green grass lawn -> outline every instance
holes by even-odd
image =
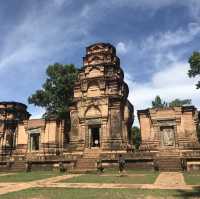
[[[26,182],[35,180],[39,180],[41,179],[57,176],[62,174],[60,172],[52,171],[33,171],[31,172],[22,172],[14,173],[13,175],[1,176],[0,177],[0,182]]]
[[[182,174],[184,175],[184,177],[186,184],[193,185],[200,185],[200,172],[193,172],[191,173],[186,173]]]
[[[126,171],[125,172],[129,174],[150,174],[155,173],[154,171],[150,170],[141,170],[140,168],[140,170],[128,168],[124,170]],[[119,172],[118,168],[116,167],[112,167],[114,168],[106,168],[104,169],[104,173],[113,174],[118,174]]]
[[[0,196],[1,199],[56,199],[101,199],[103,198],[108,199],[106,198],[113,199],[123,199],[144,198],[182,198],[180,199],[187,198],[199,198],[200,194],[199,190],[191,191],[167,190],[149,190],[127,189],[77,189],[55,188],[34,188],[32,189],[28,189],[26,190],[13,193],[6,194]]]
[[[105,172],[101,174],[94,173],[90,174],[86,174],[72,178],[65,180],[61,181],[63,182],[78,183],[113,183],[132,184],[153,184],[156,179],[159,173],[157,172],[150,171],[146,171],[126,170],[127,171],[123,174],[125,175],[120,176],[117,170],[111,169],[107,170],[105,170]]]

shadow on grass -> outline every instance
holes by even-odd
[[[178,196],[179,197],[183,198],[181,199],[196,198],[200,198],[200,186],[199,186],[197,187],[196,187],[192,190],[177,190]],[[177,197],[177,195],[174,196]]]

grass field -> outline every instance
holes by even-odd
[[[76,177],[62,181],[62,182],[79,183],[113,183],[132,184],[153,184],[156,179],[159,173],[157,172],[152,171],[132,170],[126,170],[124,174],[121,177],[119,174],[117,169],[107,169],[109,170],[105,170],[105,172],[101,174],[93,173],[91,174],[87,174]]]
[[[200,172],[193,172],[191,173],[184,173],[184,175],[183,173],[186,184],[191,185],[200,185]]]
[[[121,199],[144,198],[152,199],[157,198],[168,198],[172,199],[177,198],[200,198],[200,189],[195,189],[190,191],[184,190],[158,190],[126,189],[92,189],[84,188],[86,189],[68,188],[32,188],[21,191],[14,192],[3,195],[0,196],[1,199],[69,199],[100,199],[104,198],[115,199]],[[159,173],[159,172],[148,171],[138,170],[126,170],[125,176],[119,176],[117,169],[106,169],[104,173],[99,175],[95,172],[91,174],[86,174],[66,180],[61,182],[80,183],[111,183],[144,184],[152,184],[155,180]],[[4,176],[0,176],[0,182],[25,182],[42,179],[57,176],[62,174],[55,171],[34,171],[29,173],[23,172],[16,173],[12,175]],[[194,173],[183,173],[184,177],[187,184],[196,185],[200,185],[200,172]]]
[[[117,189],[76,189],[54,188],[33,188],[35,189],[30,189],[13,193],[10,193],[5,195],[1,195],[0,199],[56,199],[101,199],[103,198],[108,199],[106,198],[113,199],[123,199],[144,198],[152,199],[157,198],[182,198],[180,199],[187,198],[198,198],[200,197],[200,193],[198,190],[194,191],[190,191],[168,190],[149,190]]]
[[[125,173],[130,174],[148,174],[157,173],[159,172],[155,172],[151,170],[134,169],[127,168],[126,170],[125,168]],[[105,167],[104,173],[107,174],[117,174],[119,173],[118,168],[114,168],[116,167],[112,168],[108,168],[106,169]]]
[[[0,176],[0,182],[26,182],[30,181],[43,179],[51,177],[54,177],[62,174],[60,172],[52,171],[33,171],[31,172],[23,172],[13,173],[12,175]]]

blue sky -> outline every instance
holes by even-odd
[[[130,89],[129,99],[134,105],[136,109],[140,109],[147,108],[156,95],[160,95],[164,100],[169,101],[175,98],[191,98],[195,106],[200,107],[199,97],[200,91],[195,89],[195,83],[198,79],[189,79],[187,76],[187,71],[189,67],[187,61],[193,51],[199,51],[200,35],[200,0],[82,0],[7,0],[5,1],[0,1],[0,70],[0,101],[19,101],[27,104],[27,99],[35,90],[40,88],[45,79],[45,71],[48,65],[56,62],[65,63],[73,63],[78,67],[82,66],[82,58],[85,53],[85,47],[96,42],[109,42],[116,46],[118,55],[121,60],[121,65],[125,73],[125,77]],[[33,117],[39,117],[44,110],[29,105],[29,110]]]

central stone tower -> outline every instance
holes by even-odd
[[[122,150],[130,142],[131,134],[130,132],[133,121],[133,107],[127,99],[129,91],[127,85],[124,81],[124,74],[120,66],[120,60],[116,55],[116,51],[115,47],[108,43],[96,43],[86,48],[86,55],[83,59],[83,66],[80,70],[77,81],[74,88],[74,102],[70,110],[71,124],[71,128],[69,136],[69,143],[73,150],[83,151],[86,148],[90,149],[93,148],[98,148],[104,150]]]

